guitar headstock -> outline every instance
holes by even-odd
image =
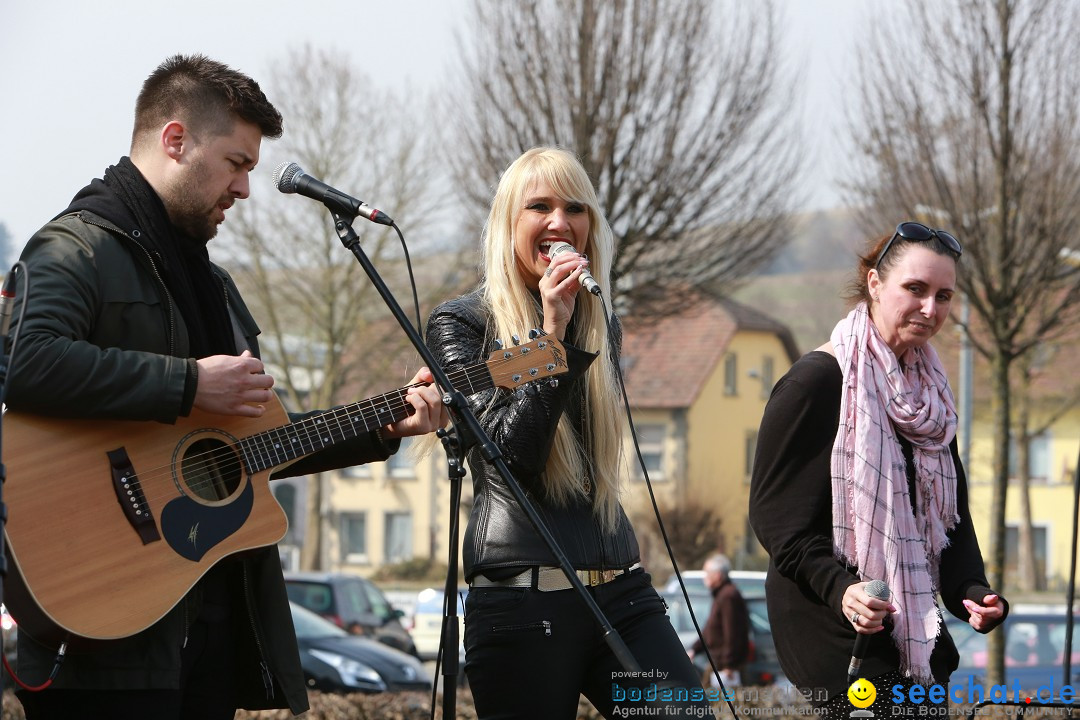
[[[501,343],[497,343],[498,349],[491,354],[486,362],[494,385],[513,390],[540,379],[552,377],[568,371],[565,351],[562,345],[555,337],[548,335],[537,335],[527,343],[503,347]]]

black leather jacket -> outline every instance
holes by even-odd
[[[588,499],[581,499],[563,507],[550,502],[541,488],[541,475],[553,442],[558,419],[566,413],[580,436],[584,385],[581,378],[596,356],[564,343],[569,369],[554,388],[547,382],[535,382],[529,394],[519,398],[507,389],[496,388],[469,396],[469,403],[486,432],[499,447],[508,466],[570,562],[577,569],[624,569],[639,561],[639,548],[632,528],[620,507],[618,525],[613,535],[602,532]],[[486,463],[475,447],[467,454],[474,486],[474,502],[463,542],[464,571],[469,582],[478,573],[499,577],[509,574],[507,568],[537,565],[557,565],[555,558],[497,472]],[[477,291],[438,306],[429,317],[426,341],[442,367],[448,372],[482,362],[492,350],[492,338],[487,329],[488,314]]]

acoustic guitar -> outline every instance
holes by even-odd
[[[3,418],[7,476],[3,495],[9,511],[6,533],[9,564],[4,601],[23,632],[48,645],[67,641],[71,647],[134,635],[163,617],[216,562],[231,554],[276,543],[285,535],[288,519],[269,489],[269,475],[303,457],[404,418],[413,411],[404,388],[292,422],[275,396],[259,419],[195,412],[171,425],[149,422],[56,419],[10,411]],[[528,343],[499,349],[483,363],[448,373],[453,386],[467,395],[495,387],[514,389],[567,371],[564,348],[554,337],[542,336]]]

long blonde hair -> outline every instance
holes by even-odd
[[[610,272],[614,254],[614,236],[597,203],[597,196],[584,168],[573,154],[555,147],[536,147],[525,152],[506,169],[498,185],[483,233],[482,251],[484,276],[480,287],[490,314],[489,329],[495,337],[506,338],[541,326],[540,308],[516,266],[514,228],[529,189],[539,182],[546,182],[561,199],[588,207],[590,225],[587,249],[590,270],[605,297],[610,297]],[[558,505],[566,505],[572,498],[586,496],[584,479],[590,476],[595,488],[594,512],[606,530],[614,531],[618,518],[622,438],[619,424],[611,421],[621,415],[618,385],[612,360],[612,349],[606,319],[600,302],[582,293],[576,303],[572,334],[565,341],[581,349],[600,354],[587,371],[583,424],[584,441],[590,452],[586,454],[567,416],[560,418],[542,479],[548,497]]]

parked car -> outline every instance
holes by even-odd
[[[1011,694],[1015,680],[1023,692],[1035,692],[1041,685],[1059,689],[1065,684],[1063,675],[1066,627],[1066,606],[1035,606],[1018,604],[1011,607],[1005,622],[992,632],[1005,632],[1005,682]],[[950,677],[950,687],[958,685],[966,689],[970,682],[985,686],[987,659],[987,635],[976,632],[969,624],[947,614],[946,622],[960,655],[959,667]],[[1071,656],[1071,686],[1080,685],[1080,651],[1076,647],[1080,641],[1080,613],[1074,619],[1074,644]]]
[[[750,619],[750,655],[741,673],[742,684],[749,686],[779,684],[786,684],[775,649],[764,596],[750,596],[745,598]],[[683,595],[676,585],[674,592],[666,590],[661,594],[668,607],[668,616],[684,647],[689,650],[698,637]],[[702,586],[692,591],[688,582],[687,593],[691,600],[693,612],[699,626],[703,628],[712,606],[712,595]],[[702,673],[711,672],[706,654],[700,653],[694,657],[694,663]]]
[[[416,691],[431,693],[432,681],[418,659],[379,642],[349,633],[318,615],[292,602],[290,604],[304,675],[309,688],[325,692],[383,692]]]
[[[729,573],[729,577],[739,590],[741,595],[746,599],[765,596],[765,585],[766,573],[762,571],[753,571],[733,570]],[[707,592],[704,583],[704,572],[700,570],[689,570],[681,573],[684,582],[688,593],[695,591]],[[665,592],[681,592],[677,578],[673,573],[668,579],[664,587]]]
[[[311,572],[293,572],[285,574],[287,591],[290,600],[318,614],[350,633],[365,636],[417,657],[416,647],[411,637],[400,622],[403,613],[393,607],[379,588],[365,578],[346,573]]]
[[[411,634],[420,659],[425,660],[432,660],[436,658],[440,642],[444,615],[444,589],[426,588],[418,593],[411,619]],[[460,587],[457,593],[457,607],[456,612],[459,628],[459,666],[463,667],[464,657],[464,603],[468,593],[468,587]]]

